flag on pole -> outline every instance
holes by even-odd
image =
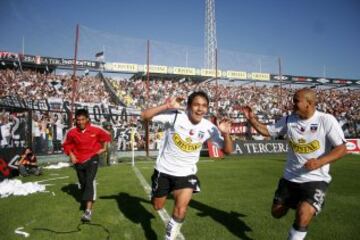
[[[102,52],[99,52],[95,54],[96,60],[97,61],[103,61],[104,59],[104,51],[100,51]]]

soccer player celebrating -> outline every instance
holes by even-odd
[[[187,112],[181,111],[181,102],[185,99],[181,97],[176,97],[168,99],[165,104],[144,110],[141,115],[145,121],[151,120],[164,123],[166,130],[156,163],[152,178],[152,201],[153,207],[157,210],[162,209],[166,201],[168,194],[172,193],[175,202],[171,218],[167,225],[165,239],[175,239],[180,230],[182,224],[184,220],[188,205],[192,197],[192,194],[200,191],[200,186],[199,181],[196,175],[197,169],[196,164],[199,160],[202,145],[206,140],[211,138],[214,144],[218,147],[223,149],[224,153],[229,154],[233,151],[233,144],[230,137],[231,121],[226,119],[222,120],[217,127],[212,123],[204,118],[209,106],[209,99],[206,93],[200,91],[192,93],[188,98],[187,105]]]
[[[314,215],[316,215],[320,212],[323,205],[327,188],[331,180],[329,173],[329,164],[346,155],[346,150],[344,134],[339,124],[334,116],[316,110],[316,95],[313,90],[305,88],[297,91],[293,98],[293,113],[282,118],[273,125],[266,126],[258,121],[249,106],[243,107],[242,111],[249,122],[261,135],[274,137],[286,135],[290,145],[283,177],[279,180],[278,187],[275,193],[271,213],[274,218],[280,218],[286,214],[291,207],[296,210],[295,220],[292,227],[289,232],[288,240],[301,240],[305,238],[308,227]]]
[[[97,171],[99,160],[99,154],[103,153],[106,149],[105,142],[111,142],[111,137],[109,133],[100,127],[90,124],[89,113],[84,109],[78,109],[75,114],[76,127],[72,128],[68,131],[63,145],[64,151],[69,156],[72,163],[74,164],[81,187],[82,199],[85,202],[86,208],[85,212],[81,218],[82,222],[87,222],[91,221],[92,211],[93,204],[96,198],[96,185],[95,178]]]

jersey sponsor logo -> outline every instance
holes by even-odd
[[[203,143],[195,143],[187,142],[187,141],[182,139],[178,133],[175,133],[172,138],[176,146],[182,150],[186,152],[193,152],[197,151],[201,148],[202,144]]]
[[[319,149],[320,149],[320,142],[317,140],[315,140],[311,142],[306,144],[302,143],[296,143],[292,141],[289,141],[290,146],[292,147],[293,151],[297,153],[304,154],[311,153]]]
[[[302,138],[300,138],[299,140],[298,138],[298,143],[301,144],[307,143],[306,142],[306,140]]]

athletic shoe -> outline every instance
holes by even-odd
[[[86,210],[82,217],[81,216],[81,221],[84,222],[90,222],[91,220],[92,212],[90,210]]]

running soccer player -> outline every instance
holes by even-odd
[[[75,112],[76,127],[70,129],[67,133],[63,144],[64,152],[68,155],[76,170],[79,182],[81,186],[82,198],[86,206],[85,211],[81,218],[82,222],[87,222],[91,221],[93,204],[96,198],[96,183],[95,179],[99,162],[99,154],[103,153],[106,149],[105,143],[111,141],[111,134],[100,127],[91,124],[90,121],[88,111],[84,109],[80,109]]]
[[[288,240],[300,240],[304,239],[307,233],[308,227],[314,215],[317,215],[321,210],[324,203],[326,191],[331,180],[329,173],[330,163],[344,156],[347,152],[345,144],[346,142],[343,131],[334,116],[316,110],[316,94],[313,90],[305,88],[297,91],[293,98],[293,113],[282,118],[273,125],[266,126],[258,121],[255,116],[250,107],[246,106],[241,110],[249,122],[261,135],[276,137],[276,136],[287,135],[290,147],[283,176],[279,181],[277,191],[276,189],[271,211],[273,218],[280,218],[288,213],[289,207],[296,210],[295,220],[288,236]]]
[[[197,169],[196,163],[199,161],[200,153],[203,143],[210,138],[216,146],[223,149],[225,154],[230,154],[233,150],[233,144],[230,137],[231,121],[227,119],[222,120],[217,127],[212,123],[204,118],[209,106],[209,99],[206,93],[199,91],[193,93],[188,97],[187,106],[187,112],[180,111],[182,102],[185,98],[177,97],[168,99],[165,104],[152,108],[147,109],[142,112],[142,118],[146,121],[152,120],[158,122],[164,123],[167,129],[164,135],[164,140],[161,146],[152,177],[152,204],[155,209],[159,210],[163,208],[167,198],[168,194],[172,193],[175,203],[170,220],[167,225],[165,239],[170,240],[174,239],[179,232],[185,217],[188,205],[192,197],[192,194],[200,191],[200,184],[196,175]]]

